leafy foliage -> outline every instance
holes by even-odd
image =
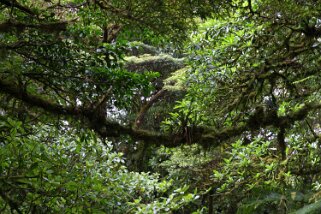
[[[111,211],[115,213],[134,212],[148,213],[157,210],[169,211],[177,209],[199,197],[195,194],[185,193],[189,187],[186,186],[182,189],[174,189],[172,194],[171,181],[164,180],[160,183],[157,174],[129,172],[124,165],[124,160],[121,153],[112,152],[112,146],[108,141],[106,146],[91,132],[84,131],[81,135],[77,135],[74,130],[67,128],[59,131],[50,126],[38,124],[37,126],[24,126],[18,121],[9,118],[1,121],[1,166],[0,183],[1,195],[0,206],[1,212],[15,211],[19,213],[39,212],[54,213],[60,212],[69,213],[87,212],[104,213]],[[158,194],[170,194],[165,198],[157,198]]]
[[[200,24],[199,30],[192,34],[192,43],[188,45],[190,68],[186,73],[186,83],[187,94],[182,101],[177,102],[175,109],[165,123],[165,130],[180,133],[185,136],[187,142],[198,142],[196,138],[201,130],[194,127],[203,127],[206,138],[212,139],[205,147],[216,147],[220,151],[221,161],[213,167],[211,200],[218,201],[212,206],[217,210],[223,210],[228,213],[262,213],[266,212],[285,213],[295,210],[307,203],[317,200],[319,191],[315,189],[319,180],[319,174],[314,169],[314,164],[319,164],[318,156],[319,140],[319,95],[318,67],[320,31],[318,5],[313,1],[302,2],[298,1],[288,1],[281,3],[273,1],[235,1],[234,7],[225,18],[220,16]],[[303,200],[297,201],[290,197],[296,191],[305,196]]]
[[[262,1],[258,0],[234,1],[183,0],[173,1],[63,0],[40,1],[26,0],[0,0],[0,119],[0,210],[6,213],[55,213],[59,212],[74,213],[171,213],[261,213],[318,212],[320,196],[320,73],[321,33],[320,4],[316,1]]]

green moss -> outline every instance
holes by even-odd
[[[164,89],[171,91],[175,91],[184,90],[185,86],[186,73],[189,68],[190,67],[185,67],[183,68],[178,70],[174,72],[173,72],[171,76],[164,80]]]
[[[137,56],[145,54],[156,55],[160,54],[159,53],[159,51],[155,47],[142,43],[143,42],[134,41],[129,44],[129,48],[127,49],[127,53],[128,55]]]
[[[134,63],[136,64],[149,62],[154,61],[172,61],[178,63],[182,63],[184,59],[180,59],[174,58],[171,56],[166,54],[162,54],[155,56],[154,56],[150,54],[142,54],[144,55],[134,56],[129,56],[124,58],[127,63]]]
[[[153,56],[149,54],[145,54],[137,57],[135,56],[126,57],[125,59],[126,63],[126,68],[130,71],[138,72],[149,71],[159,72],[161,75],[162,79],[170,76],[172,72],[173,72],[183,67],[184,67],[184,59],[180,59],[174,58],[172,56],[164,54],[156,55],[158,56]]]

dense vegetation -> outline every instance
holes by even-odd
[[[162,0],[0,0],[0,213],[243,213],[320,213],[321,207],[321,131],[320,127],[321,51],[321,4],[313,0],[274,1],[270,0],[223,1],[209,0]]]

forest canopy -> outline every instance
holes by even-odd
[[[0,213],[7,213],[273,213],[317,213],[321,208],[320,112],[321,18],[321,5],[316,0],[297,1],[248,0],[244,1],[188,0],[41,0],[0,0]]]

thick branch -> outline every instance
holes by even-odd
[[[147,130],[137,129],[135,127],[123,125],[116,122],[113,122],[96,115],[95,109],[90,109],[75,107],[64,106],[50,101],[40,96],[30,94],[26,91],[22,90],[16,86],[0,79],[0,92],[10,95],[17,99],[22,101],[31,106],[41,108],[50,113],[71,116],[78,118],[87,118],[91,127],[98,133],[104,137],[119,137],[123,135],[129,135],[135,140],[141,140],[151,144],[173,147],[186,143],[186,139],[180,134],[168,134],[160,132],[155,132]],[[240,136],[244,131],[251,130],[260,130],[258,129],[271,126],[279,128],[280,127],[287,128],[294,124],[294,122],[302,120],[306,118],[309,112],[321,108],[321,103],[307,103],[299,109],[281,117],[274,114],[272,115],[268,112],[263,112],[259,109],[247,120],[240,123],[236,126],[225,128],[218,130],[211,127],[193,127],[191,134],[193,141],[192,143],[196,143],[208,147],[216,146],[234,137]]]
[[[48,112],[59,115],[73,116],[77,118],[81,118],[83,117],[87,118],[92,128],[100,134],[105,137],[118,137],[122,135],[130,135],[133,139],[137,140],[141,140],[149,142],[159,143],[165,145],[169,145],[172,141],[172,136],[162,134],[145,130],[138,130],[129,126],[125,126],[115,122],[110,121],[105,118],[97,117],[95,109],[89,108],[89,109],[77,107],[70,107],[61,105],[50,101],[38,95],[33,95],[24,90],[20,89],[19,87],[1,80],[0,81],[0,92],[10,95],[16,99],[20,100],[31,106],[40,108]]]
[[[115,24],[111,24],[107,26],[104,26],[103,29],[103,41],[101,42],[106,43],[110,43],[114,41],[116,39],[122,28],[122,26],[120,25]]]
[[[285,160],[286,158],[286,149],[285,134],[285,130],[282,126],[279,131],[277,136],[278,144],[279,149],[281,153],[282,160]]]
[[[140,111],[137,116],[135,122],[135,126],[138,127],[141,125],[147,112],[156,101],[165,94],[166,90],[164,89],[160,89],[156,94],[152,96],[148,102],[140,109]]]
[[[15,0],[0,0],[0,4],[2,4],[8,7],[13,7],[19,9],[21,11],[30,15],[35,15],[35,13],[28,8],[21,5]]]
[[[38,43],[34,42],[35,43],[23,41],[17,41],[19,42],[11,43],[0,43],[0,49],[13,50],[15,50],[21,48],[32,47],[49,46],[54,44],[54,42],[48,43],[50,42],[42,42],[44,43],[36,42]],[[29,55],[28,55],[30,59],[34,59]],[[0,31],[1,33],[1,28]]]
[[[6,82],[2,80],[0,80],[0,92],[11,95],[15,98],[20,100],[31,106],[33,106],[41,108],[47,111],[55,114],[68,115],[78,115],[81,113],[80,109],[73,107],[68,107],[59,105],[43,98],[42,97],[30,94],[26,91],[12,84]]]
[[[9,21],[1,23],[0,24],[0,32],[8,32],[14,30],[22,31],[23,30],[27,28],[31,28],[47,32],[59,32],[64,31],[68,28],[67,27],[68,22],[57,22],[38,24],[29,24],[20,22],[16,22]]]

